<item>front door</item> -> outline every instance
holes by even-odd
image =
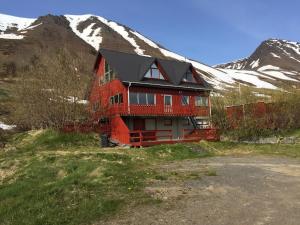
[[[145,130],[145,119],[137,118],[136,117],[133,121],[133,130],[140,130],[138,131],[142,130],[141,131]]]

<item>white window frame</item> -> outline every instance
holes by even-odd
[[[195,96],[195,106],[200,107],[208,107],[209,105],[209,97],[205,96]],[[197,104],[197,98],[202,98],[201,102],[202,104]],[[203,100],[205,97],[206,101],[207,104],[203,104],[204,103]]]
[[[153,79],[162,80],[166,80],[159,68],[157,64],[154,62],[150,67],[148,71],[146,72],[144,77],[146,78]],[[157,77],[153,77],[152,69],[153,70],[158,70],[159,75],[158,79]],[[150,74],[150,76],[147,76],[147,74]],[[156,68],[152,67],[155,65]]]
[[[164,95],[164,106],[172,106],[173,105],[172,96],[173,95]],[[166,97],[169,96],[170,98],[170,102],[171,104],[170,105],[166,105]]]
[[[186,106],[190,105],[190,96],[184,95],[183,95],[182,94],[181,99],[182,106]],[[183,100],[184,97],[187,97],[187,104],[184,103]]]

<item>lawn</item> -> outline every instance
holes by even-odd
[[[19,134],[12,139],[7,151],[0,152],[0,224],[28,225],[33,224],[91,224],[96,221],[102,220],[115,213],[123,207],[127,205],[135,206],[139,204],[156,204],[160,202],[153,199],[143,191],[148,179],[161,179],[160,174],[153,169],[155,165],[170,161],[204,157],[212,155],[207,151],[197,151],[184,145],[171,145],[160,146],[144,149],[102,149],[98,147],[98,140],[94,135],[62,134],[51,130]]]
[[[135,207],[141,204],[160,204],[159,200],[154,199],[144,192],[148,180],[163,180],[168,179],[168,174],[161,174],[156,168],[160,165],[178,160],[182,160],[216,156],[243,154],[263,154],[282,155],[294,157],[300,157],[300,145],[263,145],[243,144],[224,142],[204,142],[189,144],[164,145],[138,149],[112,148],[108,149],[98,147],[98,137],[93,135],[73,134],[63,134],[50,130],[43,130],[14,135],[5,151],[0,149],[0,224],[22,225],[39,224],[61,225],[66,224],[89,224],[106,219],[126,206]],[[185,176],[179,174],[177,179],[199,179],[199,174]],[[203,175],[210,176],[216,176],[215,171],[208,171]]]

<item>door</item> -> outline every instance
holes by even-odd
[[[169,113],[167,112],[171,113],[172,111],[172,95],[164,95],[164,112]]]
[[[143,132],[139,132],[145,130],[145,119],[138,118],[134,118],[133,121],[133,130],[135,131],[139,131],[135,133],[134,132],[131,136],[131,140],[132,138],[133,142],[140,142],[144,141],[144,137],[142,136],[144,136]]]
[[[145,119],[139,118],[135,118],[133,121],[133,130],[143,130],[141,131],[145,130]]]

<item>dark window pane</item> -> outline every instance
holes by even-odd
[[[119,103],[118,95],[115,95],[114,98],[114,103],[117,104]]]
[[[183,81],[188,82],[190,82],[195,83],[196,81],[191,71],[188,71],[185,75]]]
[[[189,96],[182,96],[182,105],[188,105],[189,103]]]
[[[137,95],[137,93],[130,93],[130,104],[138,104]]]
[[[146,93],[139,93],[139,104],[144,105],[146,105],[147,104],[146,99]]]
[[[165,105],[172,105],[172,96],[170,96],[166,95],[165,97],[164,95],[164,101]]]
[[[110,104],[114,104],[114,97],[110,97]]]
[[[119,103],[123,103],[123,94],[119,94]]]
[[[150,94],[148,93],[147,95],[148,105],[154,105],[155,103],[155,98],[154,94]]]

